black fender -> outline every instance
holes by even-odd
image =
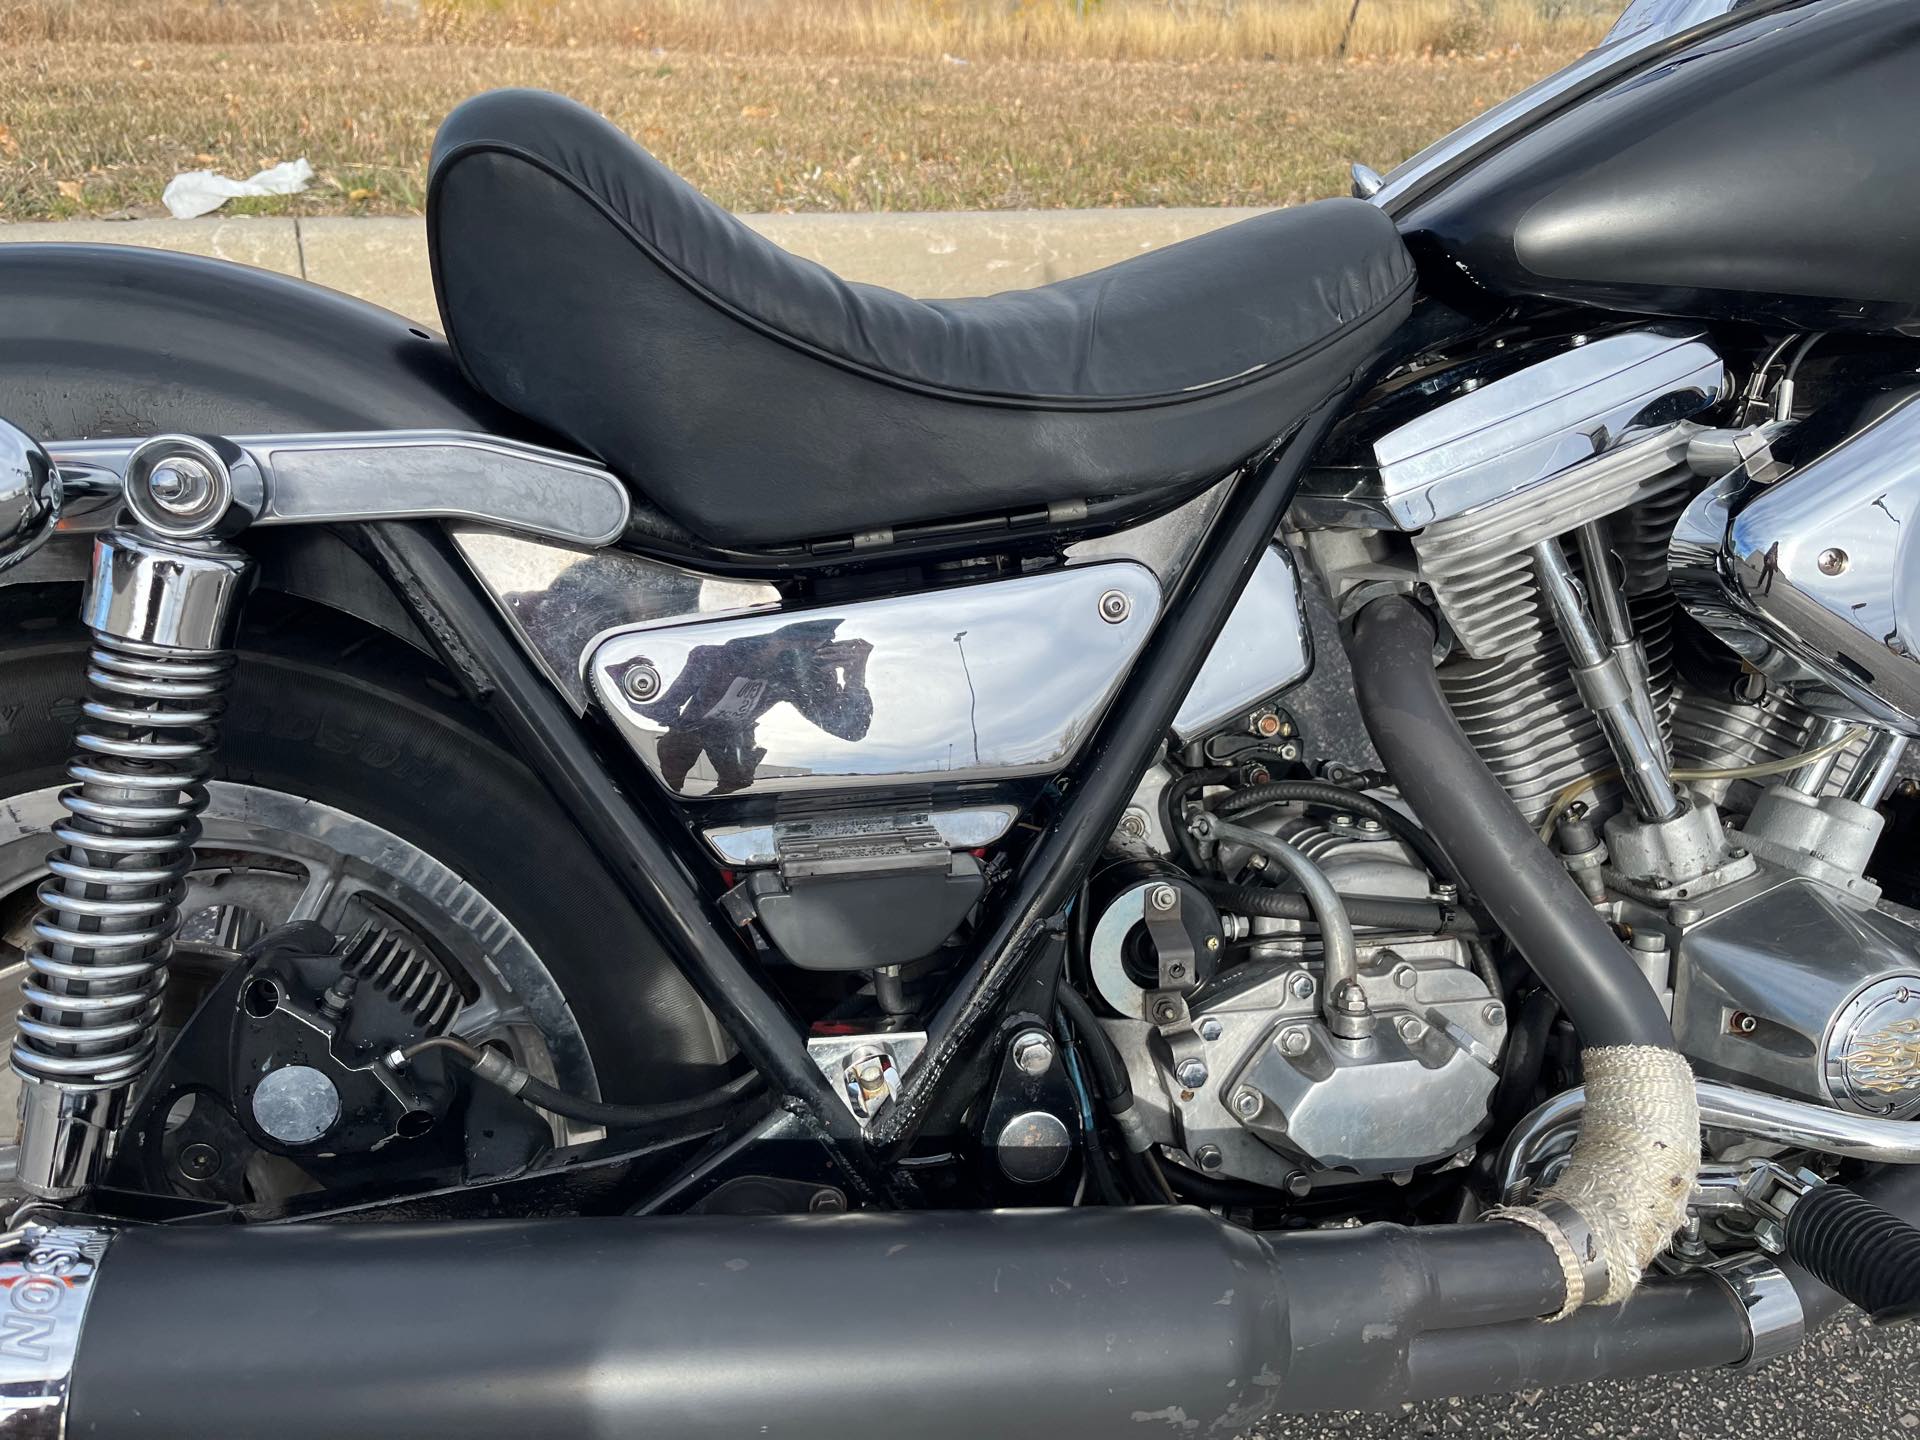
[[[0,416],[42,441],[135,437],[165,431],[230,435],[354,430],[452,428],[554,443],[467,384],[444,339],[404,317],[308,282],[235,263],[123,246],[25,243],[0,245]],[[425,648],[416,628],[380,578],[350,547],[328,532],[294,527],[249,543],[261,566],[261,583],[346,612]],[[0,583],[59,582],[84,577],[85,545],[55,543]]]

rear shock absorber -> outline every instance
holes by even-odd
[[[18,1180],[24,1190],[47,1199],[71,1200],[96,1182],[107,1162],[129,1094],[155,1055],[163,986],[181,910],[234,658],[232,646],[252,567],[247,555],[215,538],[164,536],[145,523],[98,536],[82,615],[93,636],[73,760],[40,900],[11,1060],[23,1088]],[[129,468],[129,501],[137,474],[147,503],[164,518],[182,477],[160,456]],[[224,476],[190,454],[176,462],[188,481]],[[185,495],[197,511],[211,508],[203,489]]]

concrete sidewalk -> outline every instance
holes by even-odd
[[[848,279],[877,284],[929,299],[1028,288],[1079,274],[1264,212],[1238,208],[885,214],[752,215],[741,217],[753,228],[794,253],[819,262]],[[299,277],[372,301],[423,323],[437,323],[425,247],[424,222],[415,218],[211,218],[193,221],[152,220],[0,224],[0,242],[66,241],[136,245],[228,259]]]

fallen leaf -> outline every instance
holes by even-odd
[[[359,203],[373,198],[375,191],[367,188],[357,188],[349,191],[347,197],[350,203]]]
[[[748,119],[760,119],[771,118],[777,113],[774,107],[753,105],[742,108],[739,118]]]
[[[155,63],[151,58],[141,57],[132,61],[132,68],[137,71],[146,72],[154,71]]]
[[[77,202],[81,199],[83,190],[82,182],[71,180],[63,180],[56,182],[57,191],[64,197]]]
[[[203,167],[211,167],[218,163],[215,156],[205,153],[198,153],[193,158],[194,163]]]
[[[21,152],[19,144],[12,136],[10,127],[4,124],[0,124],[0,155],[4,155],[9,158],[17,158]]]

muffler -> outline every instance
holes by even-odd
[[[1597,1376],[1740,1363],[1756,1340],[1733,1288],[1709,1273],[1649,1281],[1629,1306],[1588,1307],[1553,1325],[1538,1321],[1563,1305],[1561,1265],[1538,1234],[1515,1225],[1396,1227],[1254,1235],[1195,1208],[790,1217],[548,1220],[459,1224],[41,1231],[5,1271],[9,1300],[0,1310],[0,1433],[153,1439],[330,1440],[361,1433],[399,1437],[656,1436],[844,1440],[851,1419],[879,1413],[890,1431],[924,1437],[1101,1437],[1156,1423],[1180,1434],[1231,1436],[1274,1412],[1389,1407],[1407,1399]]]

